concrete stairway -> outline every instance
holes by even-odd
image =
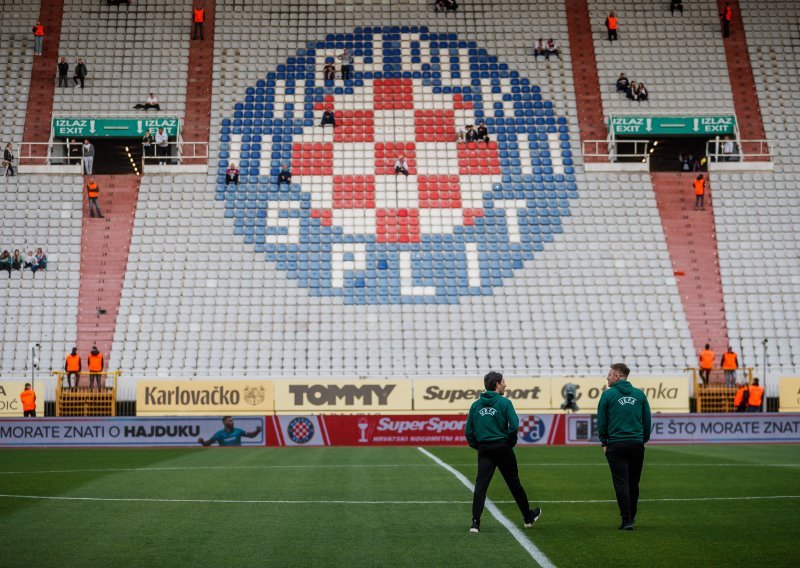
[[[720,356],[729,343],[718,256],[715,224],[709,183],[707,186],[704,211],[694,211],[695,196],[692,183],[697,173],[652,172],[651,178],[669,251],[684,309],[695,349],[699,353],[707,342]]]
[[[32,68],[23,139],[23,143],[47,143],[50,137],[53,101],[57,72],[57,68],[64,0],[41,0],[39,19],[45,30],[41,57],[33,55],[33,46],[31,46],[31,56],[34,60]],[[34,159],[22,163],[45,164],[44,158],[47,154],[47,147],[43,145],[35,145],[25,149],[26,153],[41,159]],[[31,33],[31,44],[34,37]]]
[[[209,142],[214,44],[215,16],[215,0],[206,0],[203,4],[205,11],[204,34],[204,40],[199,39],[190,41],[184,124],[182,134],[184,142]],[[207,159],[184,159],[183,163],[206,163]],[[186,147],[183,155],[191,155],[192,147]]]
[[[606,140],[607,130],[603,117],[603,108],[588,6],[587,0],[565,0],[566,6],[572,63],[572,67],[581,142],[589,140]],[[584,157],[587,162],[602,162],[608,160],[598,156]],[[599,149],[589,149],[589,152],[606,150],[604,143]]]
[[[105,218],[90,218],[88,207],[88,200],[84,185],[82,234],[81,239],[81,266],[77,337],[78,349],[81,354],[87,354],[95,343],[109,362],[116,322],[128,259],[140,185],[140,178],[136,176],[93,176],[100,189],[99,206]]]

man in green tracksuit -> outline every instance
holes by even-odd
[[[644,444],[649,441],[651,428],[651,412],[647,398],[643,391],[632,386],[627,380],[631,370],[621,362],[611,366],[607,378],[609,388],[602,394],[598,405],[597,422],[600,441],[611,471],[612,479],[621,516],[620,530],[633,530],[639,497],[639,484],[643,466],[644,454]]]
[[[510,400],[504,397],[506,384],[501,373],[489,372],[484,378],[485,391],[481,395],[471,406],[466,424],[465,435],[470,446],[478,451],[478,470],[473,499],[471,532],[480,532],[480,519],[484,508],[487,491],[495,469],[499,469],[515,500],[523,516],[524,525],[527,529],[537,521],[541,513],[541,508],[530,509],[527,495],[519,480],[517,461],[513,449],[517,442],[519,423],[517,415]]]

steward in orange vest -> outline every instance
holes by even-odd
[[[727,351],[723,355],[720,363],[724,373],[726,386],[733,387],[736,381],[736,371],[738,367],[738,358],[737,353],[733,352],[732,347],[729,346]]]
[[[104,218],[98,204],[99,192],[99,187],[92,177],[90,178],[86,186],[88,196],[89,212],[91,217],[95,217],[95,212],[99,218]]]
[[[741,384],[738,388],[733,400],[734,408],[736,412],[745,412],[747,408],[749,399],[749,390],[747,384]]]
[[[618,21],[614,11],[612,11],[607,18],[605,24],[607,28],[608,34],[608,40],[613,41],[618,39],[617,33],[618,25]]]
[[[36,417],[36,397],[35,393],[32,389],[30,383],[26,383],[24,389],[19,397],[22,403],[24,417]]]
[[[200,39],[204,41],[203,26],[205,18],[204,8],[193,8],[193,23],[194,21],[193,35],[192,39],[196,41],[199,32]]]
[[[704,210],[705,181],[704,177],[701,173],[693,182],[695,197],[695,210],[701,209]]]
[[[96,345],[93,346],[91,351],[87,358],[88,365],[90,376],[90,391],[93,387],[96,380],[98,391],[99,391],[103,388],[102,379],[102,374],[104,367],[104,357],[99,351]]]
[[[75,388],[77,388],[79,384],[80,372],[82,368],[81,362],[81,358],[77,352],[77,348],[73,348],[71,354],[67,355],[64,368],[66,373],[67,387],[71,387],[71,378],[74,374],[75,380]]]
[[[709,384],[710,372],[714,365],[715,354],[713,350],[710,349],[710,345],[706,344],[704,350],[700,352],[699,359],[700,357],[700,377],[704,384]]]
[[[753,383],[749,388],[749,397],[747,403],[747,412],[761,412],[764,389],[763,387],[759,385],[759,379],[753,379]]]

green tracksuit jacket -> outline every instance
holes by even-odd
[[[597,419],[598,433],[602,445],[623,441],[636,441],[645,443],[649,441],[651,429],[651,412],[647,398],[643,391],[636,388],[626,380],[620,380],[602,394],[598,406]]]
[[[478,450],[479,444],[492,443],[506,441],[512,446],[516,445],[519,425],[519,420],[511,401],[495,391],[484,391],[478,400],[473,403],[470,409],[466,424],[465,435],[469,445]]]

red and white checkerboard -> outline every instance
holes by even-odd
[[[323,109],[332,108],[336,119],[336,128],[315,126],[316,132],[305,133],[293,144],[291,168],[294,180],[312,193],[312,215],[324,226],[340,227],[346,235],[375,235],[377,243],[417,243],[425,234],[450,234],[455,227],[473,225],[475,218],[483,216],[483,195],[500,181],[500,162],[496,143],[457,143],[456,132],[466,126],[456,121],[472,122],[466,112],[473,106],[455,93],[446,108],[425,108],[426,98],[419,96],[423,88],[418,79],[366,79],[357,100],[348,100],[352,95],[327,96],[325,101],[316,105],[317,125]],[[401,154],[407,160],[409,176],[395,175],[394,164]]]

